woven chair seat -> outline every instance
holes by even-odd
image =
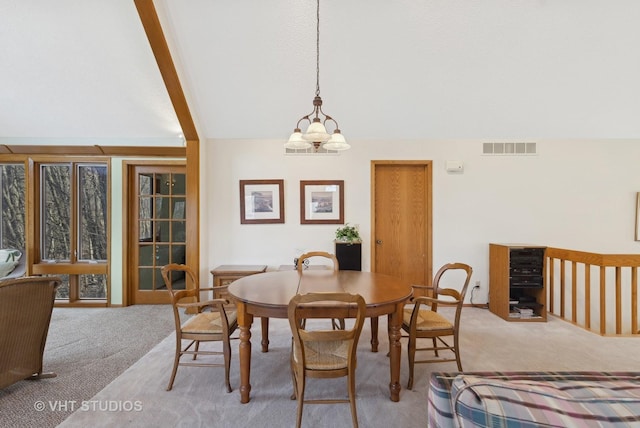
[[[348,364],[349,341],[310,341],[304,343],[306,365],[308,369],[317,370],[333,370],[346,368]],[[295,352],[294,357],[295,360]]]
[[[222,326],[220,314],[217,312],[203,312],[187,320],[182,326],[182,333],[201,333],[205,334],[218,333],[222,333]],[[237,319],[237,315],[235,311],[227,312],[228,325],[233,325]]]
[[[430,310],[419,310],[417,315],[418,319],[416,325],[416,331],[422,331],[449,330],[453,328],[453,324],[441,315]],[[403,321],[406,325],[410,325],[412,313],[413,309],[404,309],[403,317]]]

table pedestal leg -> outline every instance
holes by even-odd
[[[248,403],[250,399],[250,392],[251,388],[250,381],[251,349],[251,341],[250,343],[251,333],[250,329],[253,319],[253,315],[247,313],[245,304],[241,302],[237,302],[238,323],[240,332],[239,336],[240,344],[239,342],[240,393],[241,397],[240,399],[241,403]]]
[[[262,347],[262,352],[268,352],[269,340],[269,318],[265,317],[262,317],[261,319],[262,339],[261,343]]]
[[[378,317],[372,317],[370,318],[371,322],[371,351],[374,352],[378,352],[378,347],[379,343],[378,338]]]
[[[403,304],[399,304],[394,312],[390,315],[389,320],[388,333],[389,331],[390,361],[390,382],[389,386],[390,390],[390,397],[393,402],[398,402],[401,388],[400,383],[401,348],[401,344],[400,340],[401,336],[401,326],[402,320]]]

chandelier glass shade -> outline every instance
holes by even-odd
[[[317,0],[316,20],[317,24],[316,39],[316,89],[315,96],[313,100],[313,111],[299,119],[293,132],[284,146],[287,149],[292,149],[296,150],[314,148],[314,152],[318,152],[321,146],[324,150],[339,151],[350,149],[350,146],[346,141],[339,128],[337,121],[322,111],[322,106],[323,102],[320,94],[319,77],[320,73],[319,68],[319,0]],[[304,133],[301,130],[301,123],[306,122],[310,123]],[[333,126],[333,132],[329,133],[326,127],[328,123]]]

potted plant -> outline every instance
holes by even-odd
[[[357,226],[352,226],[347,223],[342,227],[339,227],[335,233],[335,254],[339,263],[340,270],[361,270],[362,251],[361,239],[358,228]]]
[[[350,244],[356,243],[360,243],[361,239],[358,228],[354,226],[350,226],[347,222],[343,227],[338,228],[335,233],[336,241],[338,242],[342,242]]]

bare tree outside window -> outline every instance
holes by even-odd
[[[58,165],[42,165],[42,207],[41,216],[44,226],[42,239],[41,258],[47,260],[70,261],[71,248],[70,244],[71,220],[70,216],[71,208],[71,164],[60,164]]]
[[[25,172],[24,164],[2,164],[0,167],[0,184],[2,191],[0,202],[1,207],[0,214],[0,248],[6,248],[18,249],[24,252],[25,246]]]
[[[106,164],[98,163],[57,163],[40,165],[41,177],[41,241],[41,259],[51,262],[70,263],[80,267],[85,263],[105,263],[108,257],[108,216],[107,209],[108,187],[108,169]],[[84,299],[106,299],[108,279],[106,274],[87,273],[69,275],[58,290],[57,298]]]
[[[107,171],[106,166],[79,165],[78,170],[80,198],[79,202],[80,208],[80,227],[78,231],[79,260],[107,260]]]

